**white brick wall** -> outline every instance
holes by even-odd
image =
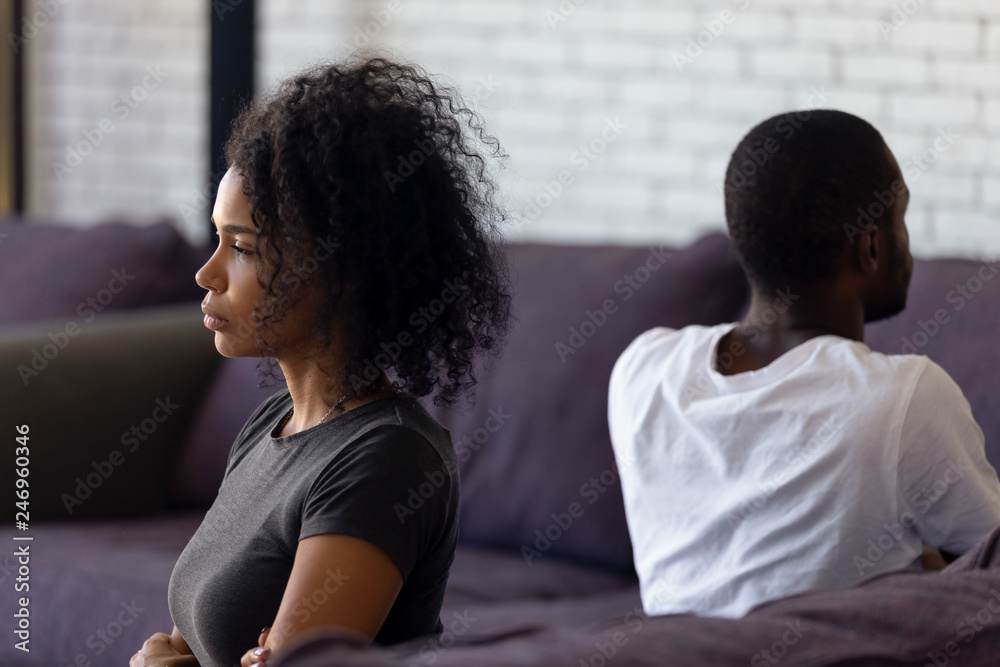
[[[28,215],[79,225],[90,225],[115,217],[138,223],[148,223],[165,216],[176,219],[182,232],[195,243],[208,239],[203,217],[182,216],[181,205],[196,206],[207,163],[207,7],[199,0],[172,0],[168,2],[132,2],[128,0],[24,0],[24,14],[39,27],[30,33],[24,46],[26,57],[26,202]]]
[[[400,0],[399,9],[375,40],[398,56],[409,58],[471,89],[478,76],[492,76],[502,84],[480,107],[512,158],[503,183],[522,219],[511,227],[511,236],[568,242],[685,242],[707,229],[724,229],[720,183],[730,151],[750,126],[780,111],[811,106],[840,108],[863,116],[880,129],[900,162],[914,173],[909,220],[914,253],[925,256],[945,253],[990,256],[1000,252],[1000,7],[996,0],[744,0],[684,1],[508,0],[491,4],[471,0]],[[278,78],[291,53],[338,42],[389,4],[387,0],[307,4],[302,23],[264,24],[263,70]],[[618,116],[627,126],[619,139],[581,173],[571,163],[571,154],[597,134],[604,118]],[[571,169],[575,179],[550,203],[543,185],[555,179],[560,169]],[[950,129],[958,138],[941,154],[929,153],[940,130]],[[329,33],[302,25],[339,26]],[[280,0],[261,0],[265,7],[284,5]],[[532,209],[540,194],[547,207]]]
[[[258,81],[263,88],[315,60],[341,56],[368,42],[453,80],[471,95],[482,77],[491,77],[501,85],[478,106],[512,158],[502,181],[510,204],[521,216],[509,229],[513,237],[575,242],[685,242],[706,230],[724,228],[720,182],[731,148],[752,125],[777,112],[810,106],[841,108],[865,117],[880,129],[900,162],[916,169],[909,218],[914,253],[925,256],[946,253],[995,256],[1000,249],[1000,2],[993,0],[623,0],[338,0],[259,0]],[[117,211],[133,219],[170,213],[182,221],[179,205],[196,206],[205,163],[207,15],[198,1],[70,0],[29,44],[29,200],[31,211],[86,223]],[[140,83],[146,66],[160,63],[169,76],[60,184],[50,165],[110,114],[114,100]],[[582,171],[573,162],[574,153],[598,135],[606,119],[618,117],[625,126],[620,137]],[[570,169],[575,180],[531,216],[524,214],[563,169]],[[939,129],[958,135],[949,149],[920,167],[920,155],[933,148]]]

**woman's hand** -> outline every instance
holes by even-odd
[[[264,629],[259,638],[258,643],[258,647],[247,652],[241,659],[240,667],[266,667],[265,660],[270,656],[271,650],[265,647],[265,643],[270,632],[270,626]]]
[[[194,655],[183,654],[174,649],[170,642],[170,635],[159,631],[145,641],[140,651],[133,655],[129,662],[129,667],[198,667],[199,663]]]
[[[945,568],[947,564],[939,549],[926,544],[923,547],[922,559],[921,557],[923,570],[928,571],[939,571]]]

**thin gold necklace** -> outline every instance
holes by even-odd
[[[348,398],[350,394],[346,394],[334,404],[317,424],[317,426],[325,421],[333,411],[342,406]],[[276,431],[280,438],[281,431],[290,419],[294,411],[294,403],[292,407],[282,420]]]

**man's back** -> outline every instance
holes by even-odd
[[[983,437],[959,388],[940,367],[921,355],[888,356],[870,351],[864,343],[833,335],[818,336],[800,344],[758,370],[726,376],[715,367],[717,344],[735,325],[693,326],[678,330],[654,329],[637,338],[622,355],[611,374],[608,423],[620,468],[625,505],[646,612],[654,614],[689,612],[738,617],[760,602],[806,590],[843,587],[884,572],[919,567],[923,541],[956,553],[963,553],[1000,523],[1000,482],[983,454]]]

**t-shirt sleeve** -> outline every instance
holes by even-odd
[[[629,401],[635,375],[644,365],[648,357],[648,347],[653,340],[672,333],[676,330],[665,327],[658,327],[646,331],[635,338],[622,352],[613,366],[608,385],[609,399],[609,417],[616,417],[612,413],[619,401]]]
[[[442,539],[451,513],[458,510],[453,499],[458,490],[453,485],[451,472],[430,442],[416,431],[397,425],[384,425],[376,428],[350,443],[323,469],[309,489],[304,502],[299,540],[318,534],[341,534],[365,540],[384,551],[396,565],[405,581],[423,555]]]
[[[929,360],[916,383],[901,431],[899,474],[900,489],[904,503],[914,515],[924,541],[951,553],[966,553],[1000,524],[1000,484],[996,471],[986,458],[983,432],[975,421],[969,404],[956,383],[939,365]]]
[[[623,456],[622,446],[629,441],[628,435],[635,426],[634,409],[637,404],[644,404],[648,387],[636,385],[636,375],[647,365],[649,356],[648,349],[651,343],[662,336],[674,333],[674,328],[658,327],[646,331],[635,338],[624,350],[614,364],[608,383],[608,411],[607,416],[612,445],[617,456]]]

